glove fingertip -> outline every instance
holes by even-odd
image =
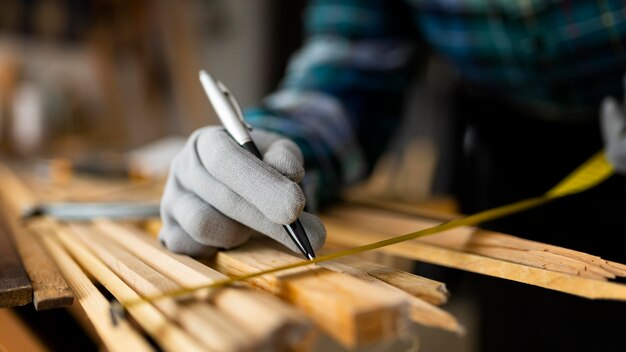
[[[222,167],[224,163],[231,159],[235,153],[239,152],[240,145],[239,147],[236,142],[223,131],[216,131],[213,133],[207,133],[199,136],[196,142],[195,149],[201,163],[209,170],[216,170]]]
[[[614,144],[624,129],[626,122],[624,118],[622,110],[617,101],[611,97],[607,97],[601,102],[600,116],[601,130],[605,143],[609,145]]]
[[[601,115],[604,116],[609,116],[614,117],[619,111],[619,105],[615,98],[608,96],[603,99],[601,105]]]
[[[195,258],[206,258],[210,257],[216,253],[217,249],[213,247],[203,245],[195,241],[179,227],[171,224],[163,226],[163,227],[159,233],[158,238],[159,243],[172,252],[191,256]]]
[[[274,143],[273,143],[264,155],[264,161],[284,176],[295,182],[300,182],[304,176],[305,171],[304,166],[304,159],[302,153],[297,145],[292,140],[282,139]]]
[[[274,223],[283,224],[289,224],[295,221],[301,214],[304,209],[306,202],[305,196],[302,190],[298,184],[292,182],[282,186],[280,192],[273,197],[266,197],[267,201],[264,205],[263,214]]]

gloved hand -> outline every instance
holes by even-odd
[[[600,114],[601,126],[601,130],[607,154],[607,158],[617,171],[621,173],[626,173],[626,120],[623,107],[612,97],[607,97],[602,102]]]
[[[303,212],[305,197],[298,183],[304,176],[303,157],[299,148],[295,143],[276,134],[258,130],[252,131],[251,135],[264,158],[259,160],[240,146],[220,127],[205,127],[193,133],[182,150],[173,161],[161,203],[161,215],[164,225],[158,237],[162,244],[172,251],[198,257],[210,256],[219,248],[231,248],[246,242],[253,233],[258,232],[272,238],[299,254],[298,250],[281,225],[292,223],[299,217],[315,250],[320,249],[326,239],[326,231],[320,220],[312,214]]]

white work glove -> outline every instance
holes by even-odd
[[[626,173],[626,120],[623,107],[612,97],[608,97],[603,100],[600,110],[601,130],[605,146],[608,160],[619,173]]]
[[[295,252],[300,253],[281,225],[293,223],[299,216],[313,248],[317,251],[323,244],[326,237],[325,228],[316,216],[304,211],[305,197],[298,183],[304,177],[303,155],[295,143],[274,133],[258,130],[252,131],[251,135],[264,158],[262,162],[235,142],[223,128],[210,126],[197,130],[190,137],[185,146],[172,163],[161,203],[161,215],[164,225],[158,237],[162,244],[172,251],[198,257],[210,256],[219,248],[230,248],[243,244],[253,233],[258,232],[274,239]]]

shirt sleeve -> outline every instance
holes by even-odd
[[[399,122],[404,91],[409,83],[416,50],[416,38],[409,12],[400,1],[342,1],[316,0],[311,2],[305,14],[306,38],[304,45],[291,59],[279,90],[266,98],[261,107],[246,110],[246,119],[255,127],[277,132],[294,140],[303,151],[307,173],[303,182],[309,209],[313,209],[334,197],[342,187],[362,178],[370,171],[374,162],[383,151],[391,134]]]

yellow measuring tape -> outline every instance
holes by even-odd
[[[547,203],[555,199],[587,190],[601,183],[613,174],[613,169],[606,159],[603,151],[599,152],[579,167],[562,181],[542,196],[527,199],[510,204],[494,208],[437,225],[430,228],[391,238],[381,241],[318,257],[313,260],[299,262],[232,278],[216,281],[211,284],[165,292],[161,294],[150,296],[146,296],[140,299],[120,303],[123,308],[168,297],[175,297],[189,294],[199,290],[225,287],[239,281],[243,281],[257,277],[290,269],[327,261],[372,250],[410,240],[438,233],[461,226],[471,226],[513,214]]]

